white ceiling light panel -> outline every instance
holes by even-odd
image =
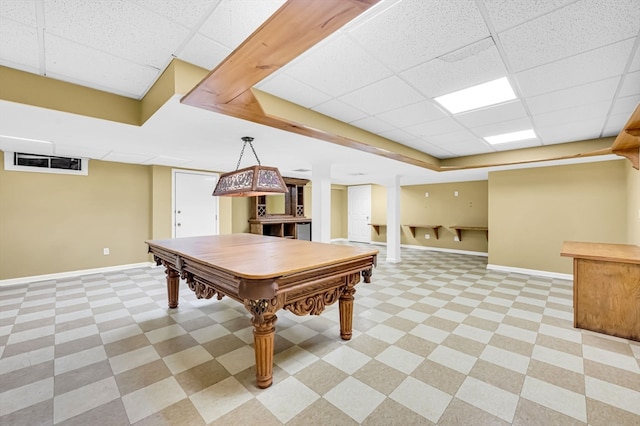
[[[453,114],[464,112],[505,102],[515,99],[517,98],[507,78],[503,77],[498,79],[484,83],[445,95],[434,98],[435,102],[436,101]]]
[[[499,144],[533,139],[537,137],[533,129],[526,129],[526,130],[484,137],[485,141],[491,144]]]

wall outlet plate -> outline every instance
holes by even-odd
[[[454,236],[454,241],[459,241],[461,240],[457,237],[459,236]]]
[[[429,238],[430,240],[430,234],[425,234],[424,238],[428,240]]]
[[[109,255],[110,253],[110,249],[108,248],[103,248],[103,255]]]

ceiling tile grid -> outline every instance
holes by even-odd
[[[513,70],[516,72],[538,66],[613,43],[618,41],[637,36],[640,29],[640,9],[636,0],[583,0],[568,5],[551,13],[536,18],[499,34],[501,41]]]
[[[88,47],[114,55],[137,63],[155,67],[161,70],[168,64],[172,54],[188,34],[189,30],[168,19],[140,7],[128,1],[100,1],[80,2],[73,0],[46,0],[44,4],[45,14],[45,28],[47,33],[83,44]]]
[[[15,21],[0,17],[0,65],[4,65],[10,67],[33,73],[38,73],[40,64],[38,41],[37,31],[35,27],[28,26]]]
[[[258,88],[289,101],[440,158],[447,158],[616,135],[640,100],[640,8],[637,0],[381,0],[377,5],[258,84]],[[2,65],[138,99],[142,98],[173,57],[212,70],[283,4],[283,0],[0,0],[0,61]],[[492,106],[452,115],[435,102],[434,97],[506,76],[513,85],[519,99]],[[108,160],[131,151],[133,163],[141,151],[156,150],[143,161],[180,162],[193,153],[192,161],[199,161],[197,145],[208,143],[212,129],[198,123],[209,118],[210,112],[191,122],[193,146],[171,143],[113,144]],[[486,136],[534,128],[537,139],[491,146],[481,139]],[[55,150],[71,152],[58,142]]]

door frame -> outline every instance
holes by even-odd
[[[184,173],[200,175],[212,177],[214,178],[214,188],[219,178],[219,174],[217,173],[196,171],[185,169],[176,169],[172,168],[171,183],[171,238],[176,238],[175,234],[176,214],[176,173]],[[218,236],[220,232],[219,207],[220,208],[218,199],[216,200],[214,212],[215,214],[215,232]]]

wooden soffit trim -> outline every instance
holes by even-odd
[[[292,120],[280,114],[267,111],[260,99],[264,100],[270,96],[265,93],[259,99],[252,87],[377,3],[380,0],[289,0],[266,21],[229,56],[181,99],[182,103],[291,132],[330,142],[434,170],[439,169],[439,159],[372,134],[365,138],[374,140],[366,142],[309,123],[315,120]],[[379,144],[375,139],[385,139]],[[323,115],[310,111],[319,117]]]
[[[616,138],[611,148],[613,153],[625,157],[631,161],[633,167],[640,170],[640,104],[638,104],[624,127]]]

